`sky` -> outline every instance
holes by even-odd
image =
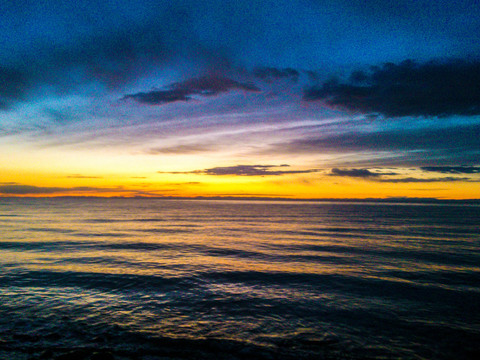
[[[380,198],[399,197],[457,199],[480,198],[480,2],[473,0],[348,0],[176,1],[122,0],[89,1],[0,1],[0,196],[223,196],[301,198]]]

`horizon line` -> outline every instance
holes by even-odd
[[[370,197],[366,198],[290,198],[280,197],[230,196],[197,196],[193,197],[171,196],[106,196],[84,195],[63,195],[41,196],[28,196],[0,196],[0,199],[87,199],[121,199],[144,200],[232,200],[255,201],[269,201],[312,202],[318,201],[329,202],[387,202],[406,203],[417,202],[432,203],[453,202],[457,203],[468,202],[480,203],[480,198],[456,199],[445,199],[433,197],[397,197],[375,198]]]

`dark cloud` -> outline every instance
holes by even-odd
[[[39,29],[39,34],[27,34],[30,47],[10,53],[9,57],[0,57],[0,109],[7,109],[16,102],[24,100],[36,89],[45,85],[55,92],[63,93],[68,90],[78,89],[90,82],[98,82],[111,88],[123,86],[129,82],[177,60],[192,61],[200,69],[221,71],[230,66],[229,56],[225,50],[213,44],[204,44],[192,30],[194,15],[188,4],[179,4],[171,5],[153,3],[150,9],[138,10],[145,13],[137,20],[134,15],[139,14],[126,13],[124,18],[119,18],[111,11],[102,15],[102,21],[106,14],[105,25],[99,21],[91,26],[90,31],[79,31],[74,26],[57,33],[55,22],[43,25],[52,30],[53,41],[45,41],[40,32],[46,29]],[[69,20],[77,24],[86,16],[92,16],[91,12]],[[18,44],[27,42],[25,38],[20,38]],[[46,19],[37,19],[39,25]],[[112,27],[106,24],[113,20]],[[54,12],[47,15],[56,17]]]
[[[416,58],[427,59],[433,55],[440,56],[448,55],[460,57],[478,52],[480,35],[478,31],[478,2],[469,0],[449,1],[360,1],[309,1],[271,0],[233,1],[207,0],[155,1],[151,0],[58,2],[46,1],[0,2],[2,36],[0,40],[0,66],[12,68],[14,72],[28,75],[20,88],[46,84],[78,87],[86,80],[99,81],[110,86],[117,86],[143,75],[150,69],[158,69],[167,64],[181,71],[183,65],[209,70],[243,64],[251,66],[267,64],[272,67],[258,68],[257,75],[262,79],[297,78],[297,70],[287,67],[310,68],[314,65],[318,68],[345,66],[355,63],[403,59],[407,53]],[[3,108],[10,101],[21,98],[17,94],[8,101],[0,99]],[[14,79],[8,81],[7,89],[18,81]]]
[[[374,173],[367,169],[343,169],[333,168],[330,175],[334,176],[351,177],[358,177],[362,178],[377,177],[383,174],[379,173]]]
[[[301,74],[297,70],[290,68],[286,68],[282,69],[270,67],[260,67],[253,70],[253,74],[255,77],[267,82],[270,82],[281,79],[290,79],[296,82]]]
[[[13,184],[11,185],[0,185],[0,194],[7,195],[42,195],[64,193],[69,193],[88,192],[92,193],[107,192],[131,192],[120,188],[107,188],[85,187],[42,187],[29,185],[19,184]]]
[[[419,64],[412,61],[405,61],[399,64],[388,63],[381,66],[372,67],[368,72],[355,71],[348,82],[341,82],[337,80],[328,81],[321,86],[314,86],[304,90],[304,100],[309,101],[322,100],[331,105],[357,112],[366,113],[379,113],[389,117],[410,116],[438,116],[461,115],[480,115],[480,61],[468,61],[458,60],[446,62],[433,61],[423,64]]]
[[[236,90],[251,91],[256,92],[261,90],[254,85],[249,83],[242,83],[229,78],[218,76],[205,76],[203,77],[190,79],[183,82],[174,83],[168,86],[166,90],[153,90],[149,92],[143,92],[127,95],[122,99],[132,99],[144,104],[157,105],[179,101],[187,101],[192,99],[192,96],[198,95],[203,96],[212,96],[232,90]]]
[[[330,175],[333,176],[349,177],[362,178],[369,179],[376,182],[389,183],[423,183],[446,182],[457,182],[461,181],[466,182],[474,182],[477,180],[471,178],[463,177],[446,177],[424,178],[409,177],[399,178],[384,178],[385,175],[390,176],[399,174],[392,172],[373,172],[367,169],[343,169],[333,168]]]
[[[435,172],[447,174],[475,174],[480,173],[480,167],[478,166],[429,166],[425,167],[421,167],[422,170],[430,172]]]
[[[170,172],[173,174],[195,174],[210,175],[221,176],[225,175],[246,176],[276,176],[290,174],[311,173],[320,171],[316,169],[302,170],[273,170],[271,169],[289,167],[289,165],[283,164],[281,165],[240,165],[228,167],[217,167],[208,169],[200,170],[196,170],[188,172]]]
[[[4,110],[9,108],[12,102],[20,100],[25,95],[25,91],[29,83],[28,75],[18,69],[13,68],[3,67],[0,64],[0,110]]]
[[[132,33],[119,33],[104,35],[93,35],[86,39],[79,39],[74,45],[66,46],[41,46],[35,49],[23,58],[16,61],[9,61],[13,64],[7,68],[0,64],[0,109],[8,109],[17,102],[26,100],[36,88],[47,85],[56,92],[63,92],[79,88],[85,83],[97,81],[111,87],[122,85],[145,71],[146,61],[153,62],[158,57],[154,54],[162,54],[164,62],[173,53],[166,48],[163,53],[158,39],[152,39],[150,49],[143,43],[142,36],[153,37],[143,32],[136,33],[132,30]]]
[[[4,185],[0,186],[0,194],[11,195],[46,194],[58,193],[65,191],[65,188],[55,187],[40,187],[28,185],[13,184],[15,185]]]
[[[390,183],[425,183],[446,182],[474,182],[476,181],[469,178],[463,177],[451,177],[429,178],[423,178],[405,177],[407,178],[387,179],[381,179],[375,180],[379,182]]]
[[[135,100],[140,103],[151,105],[159,105],[167,103],[175,102],[180,101],[186,101],[191,100],[190,93],[185,90],[172,90],[164,90],[166,91],[156,90],[148,92],[141,92],[134,94],[130,94],[123,97],[122,100],[129,99]]]

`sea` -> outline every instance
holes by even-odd
[[[480,359],[480,208],[479,204],[308,201],[201,200],[94,198],[0,198],[0,359],[112,360],[227,359]]]

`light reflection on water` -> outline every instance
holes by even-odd
[[[480,206],[262,202],[95,199],[0,199],[0,335],[8,339],[0,345],[0,359],[3,352],[21,356],[27,344],[33,348],[48,347],[56,351],[61,347],[98,346],[98,334],[104,334],[103,346],[112,352],[136,349],[151,337],[209,339],[228,339],[266,347],[278,357],[316,356],[327,351],[340,356],[379,358],[391,356],[398,358],[468,358],[480,352],[476,341],[480,336],[480,249],[479,244]]]

